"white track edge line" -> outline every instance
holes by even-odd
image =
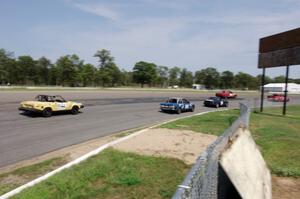
[[[96,155],[105,149],[121,142],[127,140],[144,132],[152,128],[154,128],[167,123],[172,122],[177,120],[191,117],[206,114],[211,112],[215,112],[227,110],[229,109],[222,109],[220,110],[215,110],[202,112],[187,116],[177,118],[162,122],[163,123],[156,124],[147,128],[143,129],[124,137],[105,144],[94,150],[90,152],[89,152],[82,156],[58,168],[48,173],[29,182],[6,193],[1,196],[0,195],[0,199],[7,199],[19,193],[25,189],[33,186],[45,180],[63,170],[67,168],[69,168],[87,159],[92,156]]]

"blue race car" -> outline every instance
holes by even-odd
[[[182,98],[169,98],[166,102],[162,103],[160,103],[160,107],[161,111],[166,112],[175,112],[179,114],[182,112],[186,111],[190,111],[193,112],[195,108],[195,105],[191,103],[187,100]]]
[[[215,108],[222,107],[228,107],[228,101],[219,97],[211,97],[207,99],[204,102],[204,106],[209,107],[217,107]]]

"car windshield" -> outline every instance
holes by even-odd
[[[35,99],[38,101],[43,102],[47,102],[48,100],[48,96],[44,95],[38,95],[38,97],[37,95]]]
[[[165,102],[170,103],[177,103],[177,99],[171,98],[173,99],[169,99]]]
[[[210,97],[209,99],[210,99],[214,100],[219,98],[215,97]]]
[[[65,102],[65,99],[62,97],[58,95],[57,96],[53,96],[53,100],[56,102]]]
[[[65,99],[58,95],[59,96],[53,96],[43,95],[39,95],[34,98],[38,101],[43,102],[65,102]]]

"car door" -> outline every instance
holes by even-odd
[[[179,99],[178,101],[178,105],[181,110],[184,110],[183,102],[182,99]]]
[[[184,110],[189,110],[190,108],[190,102],[188,100],[184,99],[182,99],[183,103]]]
[[[67,102],[55,102],[55,105],[58,111],[61,111],[66,110],[66,106],[67,108],[66,103]]]

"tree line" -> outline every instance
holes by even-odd
[[[108,50],[103,49],[97,51],[94,55],[98,60],[98,66],[86,63],[75,54],[71,55],[66,55],[59,57],[54,64],[47,57],[42,57],[36,60],[28,55],[14,57],[13,53],[0,48],[0,85],[44,85],[80,87],[95,86],[109,87],[122,86],[132,86],[167,87],[178,86],[180,87],[191,88],[193,83],[204,85],[206,89],[227,88],[250,89],[258,89],[261,81],[261,75],[255,76],[242,72],[235,74],[229,70],[220,72],[215,68],[210,67],[194,72],[194,73],[185,68],[176,67],[160,66],[153,63],[142,61],[137,62],[133,67],[131,71],[121,70],[117,65],[114,58]],[[285,76],[280,76],[273,78],[266,76],[266,83],[274,82],[279,83],[284,82]],[[300,79],[289,79],[290,82],[300,83]]]

